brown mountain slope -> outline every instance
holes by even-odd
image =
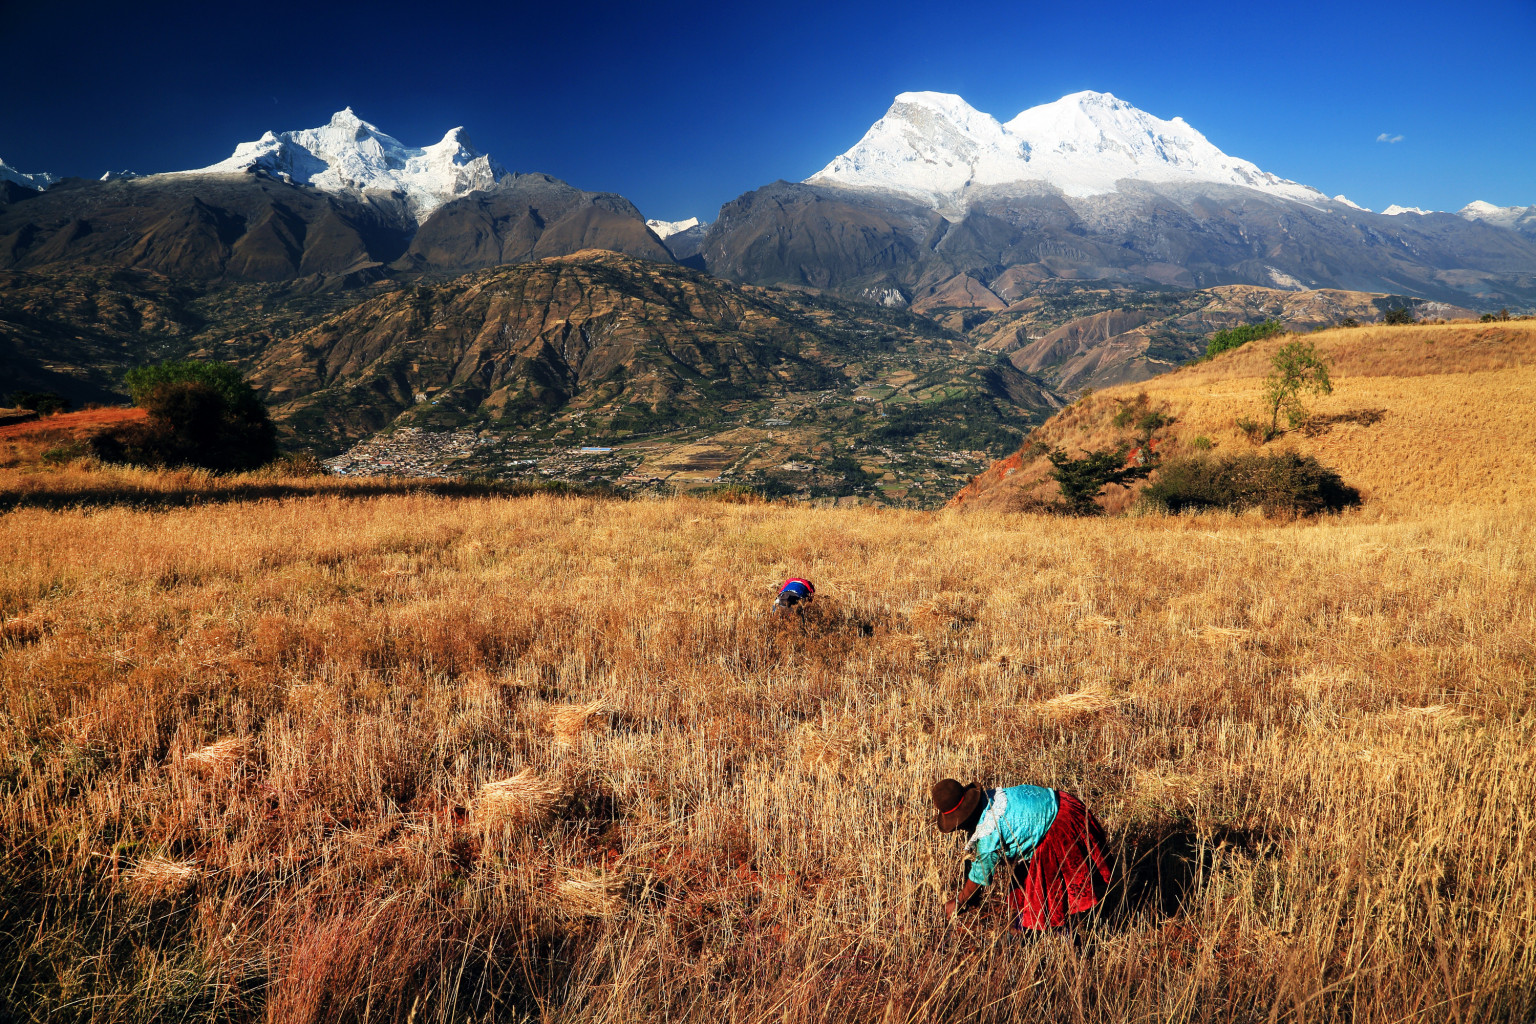
[[[1292,430],[1267,446],[1312,454],[1360,490],[1370,506],[1389,511],[1466,503],[1536,505],[1536,447],[1520,425],[1526,423],[1536,386],[1536,321],[1493,324],[1453,324],[1330,330],[1309,336],[1331,361],[1334,393],[1305,400],[1314,417],[1313,431]],[[1219,453],[1253,450],[1235,421],[1261,417],[1263,380],[1274,352],[1287,338],[1265,340],[1145,382],[1093,392],[1036,429],[1020,452],[991,466],[955,496],[952,506],[1009,510],[1057,496],[1043,452],[1056,447],[1072,452],[1113,447],[1133,440],[1132,428],[1114,426],[1115,414],[1144,393],[1149,407],[1175,419],[1163,432],[1159,452],[1164,459],[1191,451],[1202,437]],[[1102,503],[1112,511],[1129,507],[1133,493],[1112,487]]]
[[[1470,310],[1375,293],[1332,290],[1290,291],[1246,285],[1228,285],[1187,292],[1139,292],[1104,289],[1079,289],[1061,296],[1044,289],[977,322],[969,310],[935,310],[938,320],[965,332],[976,347],[1006,355],[1020,369],[1048,381],[1061,392],[1070,392],[1148,379],[1202,354],[1211,332],[1273,317],[1291,329],[1307,331],[1341,322],[1348,316],[1364,322],[1376,320],[1386,308],[1413,308],[1422,317],[1470,316]],[[1073,316],[1074,307],[1084,309],[1083,315]]]
[[[912,314],[854,303],[735,286],[698,272],[612,253],[591,251],[469,274],[443,284],[400,289],[358,305],[271,347],[257,359],[252,376],[291,433],[330,450],[392,424],[525,431],[547,437],[600,428],[608,438],[700,427],[794,395],[820,394],[822,405],[843,390],[852,404],[854,387],[900,371],[900,379],[856,411],[863,418],[883,416],[879,406],[962,399],[988,402],[991,418],[1027,422],[1057,405],[1053,395],[1009,363],[975,353],[964,340]]]

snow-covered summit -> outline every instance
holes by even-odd
[[[1392,204],[1382,210],[1382,215],[1387,216],[1396,216],[1409,214],[1424,216],[1429,214],[1434,211],[1428,211],[1418,207],[1406,207],[1396,204]]]
[[[124,169],[125,170],[111,171],[105,172],[98,180],[105,182],[134,179],[144,176],[136,172]]]
[[[239,144],[231,158],[187,173],[243,173],[259,170],[330,192],[401,192],[418,220],[423,220],[442,203],[474,190],[491,188],[506,173],[499,163],[475,149],[462,128],[453,128],[437,143],[421,148],[409,147],[362,119],[348,106],[318,128],[276,133],[268,131],[258,141]]]
[[[1333,197],[1334,202],[1364,212],[1371,212],[1369,208],[1364,207],[1350,200],[1345,195],[1341,194]]]
[[[1506,227],[1513,227],[1525,218],[1536,220],[1536,205],[1525,207],[1501,207],[1479,200],[1470,203],[1457,212],[1458,216],[1469,221],[1481,221],[1495,226]]]
[[[672,235],[700,226],[700,221],[695,217],[679,221],[646,220],[646,224],[658,237],[664,240]]]
[[[44,190],[59,180],[58,176],[47,172],[41,172],[29,174],[24,173],[9,165],[0,158],[0,181],[9,181],[24,187],[40,190]]]
[[[1161,120],[1108,93],[1084,91],[1024,111],[1004,124],[955,95],[929,92],[904,92],[856,145],[806,181],[890,190],[922,197],[943,207],[961,201],[968,188],[1043,181],[1069,196],[1080,197],[1116,192],[1122,179],[1153,183],[1214,183],[1242,187],[1309,203],[1329,201],[1318,190],[1266,173],[1252,163],[1226,155],[1181,118]]]

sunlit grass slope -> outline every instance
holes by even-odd
[[[1496,487],[1484,505],[1284,524],[1223,516],[1089,520],[558,498],[309,497],[186,508],[17,509],[0,518],[0,1013],[21,1020],[1074,1021],[1528,1020],[1536,943],[1536,734],[1529,711],[1536,625],[1536,531],[1526,510],[1500,506]],[[993,896],[971,930],[945,924],[938,907],[959,880],[959,842],[932,829],[926,790],[942,774],[1076,791],[1110,826],[1128,881],[1084,947],[1008,939]],[[794,573],[815,579],[822,599],[805,623],[765,618],[775,582]]]
[[[1290,448],[1315,456],[1364,493],[1368,507],[1392,513],[1457,506],[1536,505],[1536,442],[1529,428],[1536,396],[1536,322],[1456,324],[1338,329],[1307,336],[1330,361],[1335,392],[1303,399],[1318,418],[1337,421],[1312,434],[1292,430],[1265,448]],[[1093,393],[1039,428],[1031,439],[1068,450],[1110,447],[1131,437],[1131,428],[1115,428],[1112,420],[1123,404],[1144,393],[1152,406],[1175,417],[1161,451],[1165,458],[1188,452],[1196,438],[1206,438],[1218,452],[1249,451],[1253,446],[1235,424],[1242,418],[1269,423],[1261,392],[1273,353],[1294,335],[1255,342],[1211,360],[1135,385],[1125,385]],[[1014,456],[993,466],[958,495],[955,504],[1006,509],[1030,498],[1053,498],[1056,485],[1045,482],[1050,465],[1043,459]],[[1366,426],[1347,417],[1377,411],[1381,418]],[[1129,505],[1129,495],[1111,495],[1111,510]]]

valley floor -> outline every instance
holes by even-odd
[[[1365,510],[1306,523],[1227,515],[1090,519],[539,496],[512,498],[322,494],[172,508],[160,502],[5,512],[0,530],[0,1016],[25,1020],[975,1020],[1527,1020],[1536,1009],[1536,744],[1530,689],[1536,654],[1536,527],[1528,505]],[[927,787],[944,774],[993,784],[1036,783],[1075,792],[1104,819],[1120,857],[1121,884],[1083,946],[1008,938],[994,894],[966,926],[945,924],[939,907],[960,882],[960,843],[932,828]],[[819,601],[803,623],[766,617],[776,583],[793,574],[816,581]]]

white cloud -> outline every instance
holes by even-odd
[[[1405,137],[1401,134],[1391,134],[1384,132],[1377,136],[1376,141],[1384,143],[1393,144],[1403,141]]]

